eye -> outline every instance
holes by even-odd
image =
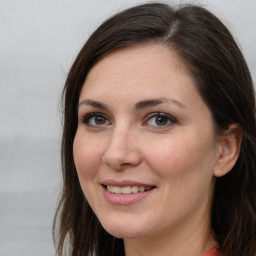
[[[109,125],[110,123],[110,122],[106,116],[101,113],[90,113],[86,115],[82,118],[82,122],[84,123],[88,126],[94,127],[101,126]]]
[[[178,121],[175,118],[168,114],[164,113],[153,113],[148,116],[146,121],[142,124],[145,126],[150,126],[154,127],[165,128],[171,125],[176,123]]]

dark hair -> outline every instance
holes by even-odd
[[[126,10],[117,14],[106,21],[93,33],[79,53],[68,75],[64,90],[64,127],[62,141],[63,188],[54,223],[54,232],[59,256],[64,254],[65,240],[70,246],[72,256],[99,255],[124,255],[124,248],[122,239],[115,238],[106,232],[102,227],[86,200],[81,189],[74,163],[72,147],[77,128],[77,107],[80,92],[88,72],[99,60],[112,51],[118,48],[150,43],[163,44],[178,55],[190,72],[200,94],[212,112],[217,134],[226,130],[230,124],[235,123],[239,125],[242,133],[242,141],[240,155],[233,169],[226,175],[216,179],[215,191],[212,206],[212,228],[215,238],[219,245],[221,256],[256,256],[256,250],[256,129],[255,106],[255,93],[250,74],[242,54],[229,31],[218,18],[203,8],[195,5],[185,5],[176,10],[168,5],[159,3],[151,3],[137,6]]]

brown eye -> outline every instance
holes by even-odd
[[[175,118],[168,114],[164,113],[153,113],[148,116],[146,121],[143,124],[143,126],[150,126],[154,128],[166,128],[178,122],[177,121]]]
[[[97,116],[93,119],[96,119],[94,120],[95,124],[100,125],[102,125],[106,123],[106,118],[105,118],[101,116]]]
[[[88,126],[92,127],[96,127],[100,126],[109,125],[110,123],[108,119],[101,113],[91,113],[87,114],[87,115],[83,117],[82,122],[86,124]]]
[[[167,124],[169,120],[168,119],[167,117],[162,116],[158,116],[155,118],[155,122],[158,126],[162,126]]]

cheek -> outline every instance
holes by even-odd
[[[95,175],[95,171],[97,166],[99,165],[101,161],[101,157],[100,148],[98,144],[94,142],[94,143],[91,142],[88,138],[88,137],[82,134],[78,131],[75,137],[73,145],[73,152],[74,160],[78,175],[80,177],[84,176],[88,178]]]
[[[202,171],[202,169],[210,169],[211,165],[209,164],[213,161],[212,149],[210,149],[210,144],[209,139],[200,137],[183,134],[183,136],[175,136],[164,142],[158,144],[152,151],[152,145],[148,151],[148,157],[150,164],[154,170],[156,170],[161,177],[166,178],[170,176],[189,175],[196,175]]]
[[[78,130],[74,140],[73,147],[73,152],[74,160],[80,185],[85,196],[92,208],[94,208],[98,201],[96,198],[95,187],[96,179],[99,168],[101,162],[99,150],[97,143],[92,143],[88,137],[84,134]]]

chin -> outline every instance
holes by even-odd
[[[130,239],[134,239],[139,238],[145,235],[145,229],[143,229],[134,223],[134,225],[129,224],[125,223],[119,223],[115,222],[115,223],[108,221],[107,223],[101,222],[101,223],[103,227],[108,233],[117,238]],[[141,231],[144,230],[144,232]]]

